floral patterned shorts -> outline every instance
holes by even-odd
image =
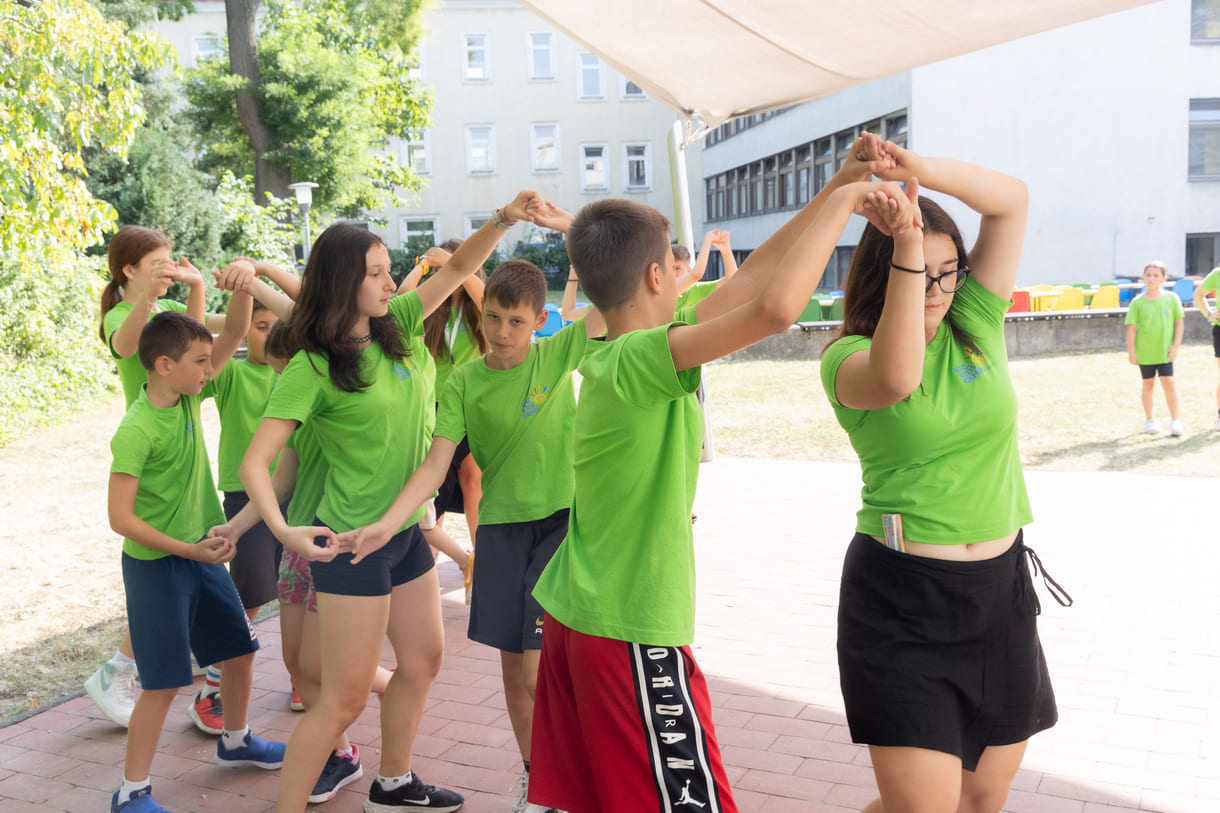
[[[317,608],[314,587],[309,565],[309,560],[297,553],[284,549],[279,567],[277,591],[279,601],[284,604],[305,604],[307,612],[316,612]]]

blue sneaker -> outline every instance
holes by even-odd
[[[236,748],[230,749],[225,747],[223,735],[217,742],[217,750],[214,758],[217,765],[224,767],[234,767],[253,766],[266,769],[279,769],[282,765],[286,748],[284,743],[267,741],[248,731],[242,745]]]
[[[332,752],[308,800],[309,804],[318,804],[329,800],[335,796],[341,788],[361,778],[363,774],[358,747],[352,743],[352,754],[345,756]]]
[[[119,799],[119,791],[115,792],[112,798],[111,813],[171,813],[152,798],[151,793],[151,784],[130,795],[128,799],[120,804]]]

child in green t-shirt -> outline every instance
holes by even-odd
[[[538,581],[534,594],[546,612],[534,718],[529,802],[569,810],[656,810],[658,800],[718,809],[736,811],[712,727],[706,684],[689,648],[694,636],[694,555],[690,519],[704,428],[695,396],[701,365],[790,327],[813,292],[850,214],[882,206],[912,218],[913,207],[898,184],[843,183],[840,177],[751,255],[739,271],[707,298],[674,314],[678,294],[667,219],[655,209],[631,201],[606,199],[587,205],[575,218],[543,201],[532,208],[534,223],[566,231],[568,251],[583,289],[607,322],[606,338],[591,342],[579,366],[582,382],[575,420],[573,497],[568,535]]]
[[[491,348],[484,357],[455,367],[441,395],[432,447],[395,502],[379,521],[341,536],[360,560],[362,547],[388,538],[443,483],[461,439],[466,438],[476,463],[483,472],[483,491],[479,506],[480,524],[468,637],[500,650],[506,705],[525,767],[517,809],[526,809],[533,702],[542,637],[542,610],[531,594],[538,578],[565,536],[573,486],[572,449],[575,396],[570,374],[583,356],[588,332],[602,332],[600,320],[578,322],[534,344],[533,333],[545,323],[546,280],[541,271],[528,261],[513,260],[496,267],[485,289],[481,329]]]
[[[1131,364],[1139,366],[1142,379],[1141,399],[1146,418],[1143,431],[1152,435],[1161,431],[1153,415],[1154,379],[1159,375],[1171,418],[1170,436],[1181,436],[1185,432],[1179,416],[1179,397],[1174,379],[1173,363],[1177,356],[1184,332],[1184,311],[1176,293],[1162,290],[1166,279],[1166,265],[1162,262],[1154,260],[1145,267],[1142,276],[1146,289],[1131,302],[1126,316],[1128,357]]]
[[[251,733],[246,725],[255,651],[259,646],[224,564],[233,558],[235,541],[218,503],[199,420],[200,393],[215,369],[224,367],[250,319],[249,295],[237,292],[231,301],[226,328],[215,344],[206,326],[178,311],[156,314],[141,333],[138,356],[148,373],[148,382],[124,418],[110,445],[113,453],[108,500],[111,527],[124,537],[122,562],[130,632],[143,689],[131,714],[123,782],[112,798],[111,813],[155,813],[164,809],[151,798],[150,767],[168,710],[181,687],[192,684],[191,652],[202,663],[225,663],[222,691],[227,711],[226,727],[217,743],[215,760],[224,767],[252,765],[273,770],[281,765],[285,745],[266,741]]]
[[[1212,327],[1213,349],[1218,364],[1220,364],[1220,310],[1208,303],[1208,293],[1214,294],[1220,287],[1220,268],[1214,268],[1197,286],[1193,296],[1193,300],[1200,314],[1209,321]],[[1216,397],[1218,413],[1215,421],[1211,427],[1211,431],[1220,431],[1220,384],[1217,384]]]

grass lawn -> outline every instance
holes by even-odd
[[[119,544],[105,520],[110,437],[122,414],[121,398],[70,421],[0,449],[0,516],[0,572],[5,588],[0,594],[0,721],[80,688],[84,679],[113,652],[124,627],[123,591],[119,566]],[[1124,471],[1172,475],[1220,476],[1220,432],[1208,432],[1215,417],[1217,366],[1209,346],[1186,346],[1176,366],[1187,434],[1182,438],[1143,435],[1138,372],[1116,352],[1016,360],[1010,366],[1020,398],[1020,447],[1027,468],[1084,471]],[[722,455],[843,461],[856,459],[822,392],[816,361],[718,363],[705,368],[716,451]],[[207,401],[202,417],[213,457],[218,431],[214,407]],[[464,519],[452,516],[445,525],[456,538],[467,539]],[[1167,430],[1167,414],[1158,388],[1155,411]]]

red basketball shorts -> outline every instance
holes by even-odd
[[[545,619],[533,723],[529,802],[576,813],[630,813],[699,811],[703,813],[737,813],[713,729],[707,683],[688,647],[658,647],[586,635],[570,629],[548,615]]]

